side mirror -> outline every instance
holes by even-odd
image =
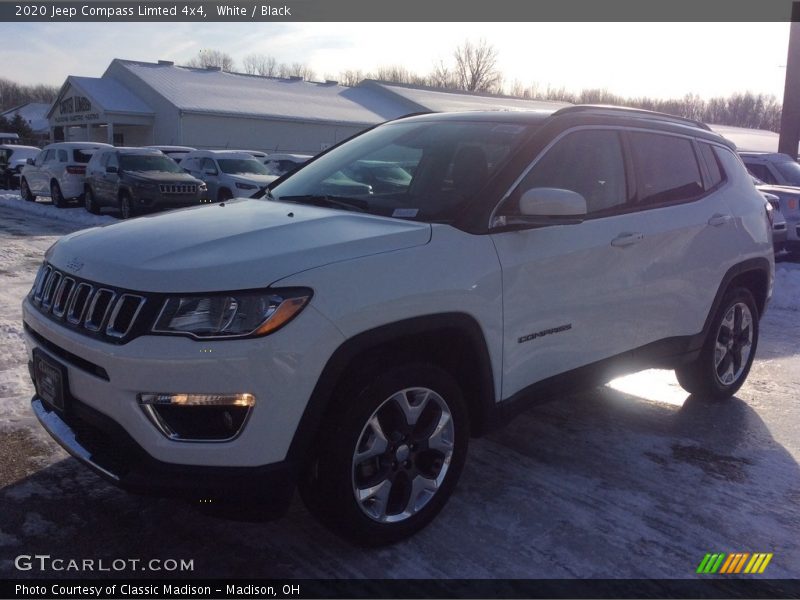
[[[555,188],[533,188],[524,192],[519,201],[520,212],[522,216],[553,218],[566,217],[584,217],[587,212],[587,206],[585,198],[580,194],[570,190]]]
[[[207,169],[203,169],[203,174],[206,175],[210,176],[214,176],[218,175],[218,171],[215,169],[209,168],[205,168]]]
[[[29,165],[35,165],[35,162],[33,158],[27,158],[26,160],[26,164]]]
[[[526,229],[539,226],[579,224],[583,221],[587,213],[587,206],[585,198],[580,194],[569,190],[557,188],[532,188],[523,193],[519,201],[519,213],[511,215],[502,215],[495,218],[492,227],[496,230],[503,230],[508,231]]]
[[[112,166],[107,166],[106,168],[106,172],[110,174],[114,174],[118,173],[118,167]]]

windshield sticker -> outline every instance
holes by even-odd
[[[401,218],[413,218],[417,216],[419,209],[415,208],[396,208],[392,214],[392,217]]]

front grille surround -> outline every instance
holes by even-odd
[[[117,344],[125,343],[137,336],[148,333],[160,301],[164,301],[157,295],[148,295],[133,291],[106,286],[83,280],[56,269],[46,262],[40,269],[29,296],[30,301],[38,311],[53,320],[83,334]]]
[[[162,194],[197,194],[197,184],[159,184],[159,189]]]

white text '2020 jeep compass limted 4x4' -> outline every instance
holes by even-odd
[[[730,144],[699,123],[644,111],[577,106],[554,111],[432,114],[404,118],[375,127],[330,150],[273,184],[265,198],[234,200],[72,233],[52,246],[22,309],[34,388],[33,409],[46,429],[72,454],[111,481],[131,491],[250,502],[271,513],[286,508],[296,487],[313,513],[339,533],[359,543],[378,544],[401,539],[429,523],[453,492],[466,457],[469,437],[480,435],[532,402],[604,382],[624,372],[655,366],[675,369],[682,386],[700,398],[719,401],[735,393],[746,378],[756,350],[759,320],[770,298],[774,266],[768,209]],[[355,164],[391,164],[409,175],[361,182]]]

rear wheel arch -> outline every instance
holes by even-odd
[[[738,287],[743,287],[747,289],[753,294],[759,313],[759,318],[763,313],[766,307],[767,295],[769,286],[770,264],[767,258],[759,257],[746,260],[731,267],[724,275],[711,306],[702,331],[704,338],[708,334],[711,322],[728,290]]]
[[[385,365],[407,362],[427,362],[445,369],[458,383],[467,405],[472,436],[481,435],[490,427],[495,402],[494,375],[484,335],[476,320],[472,316],[462,313],[444,313],[408,319],[386,325],[361,333],[346,341],[332,354],[319,378],[296,431],[287,458],[301,465],[307,465],[313,458],[314,441],[323,430],[327,415],[338,407],[332,401],[350,388],[356,388],[377,369]]]

